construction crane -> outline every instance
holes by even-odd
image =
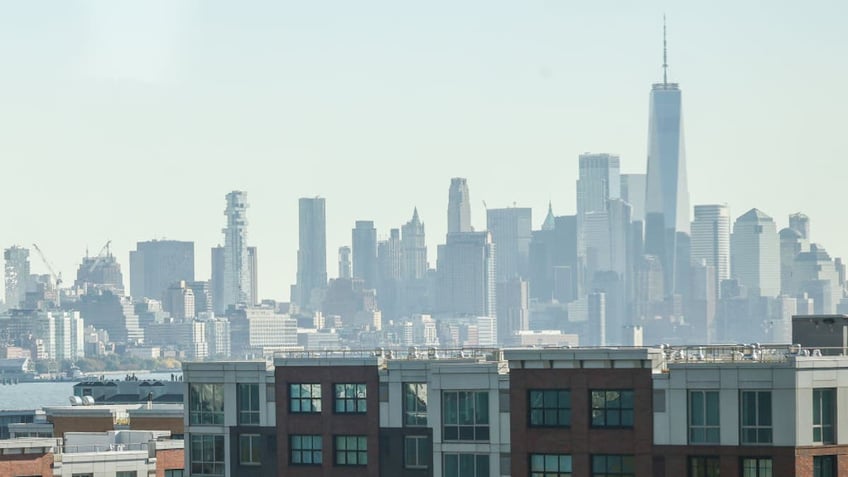
[[[59,307],[61,298],[60,285],[62,284],[62,280],[61,271],[57,274],[52,264],[46,257],[41,249],[34,242],[32,245],[35,250],[38,254],[49,273],[55,285],[56,299],[56,307]]]
[[[103,259],[109,255],[110,255],[109,248],[112,240],[108,240],[104,246],[102,247],[88,271],[88,273],[94,272],[95,268],[102,263]]]

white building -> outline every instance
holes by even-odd
[[[694,219],[691,226],[691,250],[690,254],[692,263],[697,264],[705,263],[716,270],[716,292],[718,293],[720,281],[730,279],[730,214],[727,204],[694,205]]]

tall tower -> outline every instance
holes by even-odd
[[[401,227],[402,272],[403,279],[408,280],[413,280],[422,279],[426,276],[428,264],[427,263],[427,251],[425,239],[425,228],[419,217],[417,208],[415,208],[411,220]]]
[[[452,178],[449,192],[448,215],[448,234],[472,231],[470,215],[470,200],[467,182],[466,178]]]
[[[579,156],[579,178],[577,182],[577,204],[578,216],[583,217],[586,213],[595,212],[603,212],[607,210],[607,200],[620,198],[621,189],[620,172],[620,156],[603,153],[599,154],[584,153]]]
[[[448,313],[463,314],[496,318],[495,246],[492,241],[490,232],[480,232],[448,234],[446,243],[438,247],[437,269],[438,277],[437,293],[439,310]]]
[[[252,295],[251,288],[250,263],[247,241],[247,224],[246,211],[248,207],[245,191],[233,191],[226,195],[227,206],[224,213],[227,218],[227,226],[223,229],[224,237],[224,248],[223,253],[224,257],[223,286],[223,303],[224,307],[237,304],[249,304]]]
[[[343,246],[338,248],[338,263],[339,265],[338,278],[343,279],[348,279],[352,278],[351,263],[351,248],[347,246]]]
[[[326,289],[327,282],[326,222],[325,207],[325,198],[299,198],[299,247],[297,257],[297,284],[295,288],[296,292],[291,300],[302,307],[309,308],[314,291]]]
[[[376,229],[373,221],[355,221],[355,227],[352,231],[353,276],[355,278],[363,279],[365,288],[372,289],[376,288],[377,276],[377,238]]]
[[[773,219],[758,209],[752,209],[735,220],[731,241],[731,276],[736,279],[749,290],[749,294],[766,297],[777,297],[780,293],[780,242],[775,223]]]
[[[810,220],[808,216],[802,213],[798,212],[799,213],[794,213],[789,216],[789,228],[793,229],[799,232],[802,238],[809,242],[810,242]]]
[[[659,257],[664,269],[665,296],[669,296],[679,292],[688,278],[689,256],[684,256],[688,250],[688,237],[690,228],[689,195],[687,181],[682,112],[682,96],[678,84],[667,82],[667,55],[665,22],[663,32],[663,82],[652,85],[650,96],[647,178],[646,189],[646,202],[645,247],[646,253]]]
[[[696,265],[704,263],[714,268],[715,281],[714,290],[718,293],[720,282],[730,278],[730,217],[727,204],[694,205],[694,219],[691,226],[691,262]]]
[[[14,246],[4,251],[5,269],[5,303],[8,308],[18,308],[21,304],[24,301],[30,276],[29,250],[18,246]]]
[[[195,276],[194,253],[194,242],[169,240],[151,240],[153,241],[137,242],[136,251],[130,251],[130,294],[137,301],[146,297],[158,300],[164,300],[165,292],[173,285],[181,281],[193,282]]]
[[[504,282],[517,278],[527,278],[529,269],[529,249],[531,240],[532,218],[532,209],[513,207],[500,209],[487,209],[487,228],[490,232],[497,251],[495,267],[497,283]]]

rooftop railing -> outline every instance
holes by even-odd
[[[367,350],[363,349],[355,350],[310,350],[282,351],[274,353],[274,359],[365,359],[372,358],[390,360],[404,359],[409,360],[457,360],[498,361],[502,360],[502,349],[494,347],[473,347],[453,348],[419,347],[414,346],[405,348],[386,348],[380,347]]]
[[[660,346],[667,364],[687,363],[724,363],[728,362],[751,363],[776,363],[787,362],[795,358],[844,356],[846,348],[804,347],[798,344],[788,345],[766,345],[755,343],[751,344],[688,346],[676,346],[664,345]]]

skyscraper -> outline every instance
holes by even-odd
[[[16,246],[4,250],[5,270],[5,303],[8,308],[17,308],[24,301],[30,276],[29,250],[25,248]]]
[[[777,297],[780,293],[780,244],[776,226],[772,218],[758,209],[752,209],[735,220],[731,241],[731,277],[738,280],[740,284],[747,288],[750,294],[766,297]]]
[[[324,290],[327,285],[326,230],[325,198],[299,198],[299,246],[297,258],[298,263],[296,293],[291,299],[301,307],[312,308],[312,296],[316,290]]]
[[[496,317],[495,249],[489,232],[467,232],[463,233],[448,234],[446,244],[439,246],[437,262],[438,284],[438,302],[440,311],[448,313]]]
[[[683,127],[681,90],[677,84],[667,82],[667,58],[664,26],[663,82],[652,85],[650,96],[648,158],[645,207],[646,211],[645,244],[646,253],[659,257],[664,269],[665,296],[674,295],[686,280],[683,276],[689,265],[689,256],[683,257],[688,246],[688,236],[690,228],[689,195],[687,179]]]
[[[586,213],[597,212],[603,212],[607,210],[607,200],[619,198],[621,193],[620,170],[620,159],[618,155],[604,154],[594,154],[586,153],[579,156],[579,178],[577,182],[577,204],[578,216],[583,217]]]
[[[352,231],[353,276],[363,280],[366,289],[376,289],[377,275],[377,244],[376,229],[373,221],[355,221],[355,227]]]
[[[497,283],[504,282],[517,278],[527,278],[529,265],[529,248],[531,240],[532,216],[532,209],[528,208],[487,209],[487,229],[491,234],[493,242],[497,250],[495,267]]]
[[[632,222],[644,222],[645,217],[646,181],[646,174],[623,174],[620,176],[621,186],[621,199],[630,204],[632,209]]]
[[[428,266],[427,261],[427,251],[425,239],[425,229],[424,225],[420,220],[417,208],[415,208],[411,220],[401,227],[402,269],[402,276],[404,280],[416,280],[425,278]]]
[[[470,213],[470,199],[468,186],[466,178],[452,178],[449,192],[448,215],[448,234],[472,231]]]
[[[224,235],[223,292],[223,303],[225,307],[238,304],[249,304],[252,294],[251,287],[250,264],[247,242],[247,224],[246,211],[248,207],[245,191],[233,191],[226,195],[227,206],[224,213],[227,219],[227,224],[223,231]]]
[[[253,246],[248,247],[248,266],[250,281],[250,305],[255,305],[259,303],[258,286],[258,254],[257,247]]]
[[[789,227],[797,231],[801,234],[802,238],[809,242],[811,237],[810,236],[810,220],[808,216],[802,213],[798,212],[799,213],[794,213],[789,216]]]
[[[338,264],[339,268],[338,273],[338,278],[344,279],[348,279],[352,278],[351,259],[351,247],[343,246],[338,248]]]
[[[715,279],[715,283],[711,285],[711,290],[718,294],[720,282],[730,278],[730,217],[727,204],[694,205],[694,219],[691,226],[691,263],[699,265],[703,264],[714,268],[713,275]]]
[[[210,292],[212,296],[212,309],[215,315],[222,315],[225,313],[227,306],[224,302],[224,247],[219,245],[211,249],[211,269]]]
[[[130,251],[130,294],[136,300],[147,298],[162,300],[165,292],[170,286],[183,281],[194,281],[195,268],[194,263],[194,243],[186,241],[166,240],[151,240],[153,241],[138,242],[135,251]]]

